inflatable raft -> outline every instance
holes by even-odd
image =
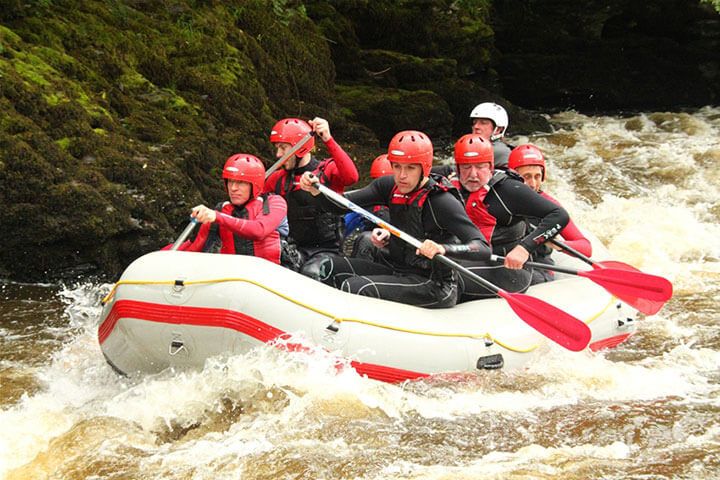
[[[540,346],[550,341],[517,317],[504,299],[497,298],[468,302],[449,309],[427,309],[345,293],[259,258],[243,256],[170,251],[160,251],[145,255],[131,264],[106,298],[99,325],[98,336],[102,351],[110,365],[122,374],[153,373],[169,368],[200,368],[212,356],[242,354],[260,345],[272,342],[280,348],[302,348],[310,343],[340,354],[361,374],[377,380],[396,382],[447,372],[469,372],[489,369],[521,367],[540,353]],[[561,309],[588,324],[593,335],[588,348],[596,350],[617,345],[632,335],[637,311],[626,305],[594,283],[581,277],[559,275],[556,281],[531,287],[527,293]],[[581,268],[583,264],[566,255],[554,255],[559,264]]]

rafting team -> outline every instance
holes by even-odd
[[[559,248],[549,241],[558,234],[575,250],[590,257],[592,246],[570,219],[565,209],[542,189],[547,169],[541,149],[529,143],[511,149],[502,139],[508,127],[508,115],[503,107],[488,102],[477,105],[471,112],[472,132],[461,137],[454,145],[454,165],[433,166],[433,145],[426,134],[411,130],[398,132],[390,141],[386,154],[380,155],[371,165],[372,182],[364,188],[343,193],[360,179],[355,164],[333,138],[327,121],[319,117],[307,122],[291,117],[276,122],[269,136],[280,159],[296,148],[282,166],[267,177],[263,162],[253,154],[239,153],[227,158],[222,174],[229,200],[212,209],[202,205],[193,208],[192,216],[202,224],[194,241],[183,244],[180,250],[259,256],[347,292],[429,308],[447,308],[464,301],[495,296],[494,292],[469,280],[442,263],[432,260],[435,255],[445,255],[507,292],[524,292],[530,285],[552,280],[552,274],[525,266],[527,260],[551,264],[551,250]],[[331,201],[315,187],[317,181],[401,231],[424,241],[417,248]],[[312,154],[316,137],[323,142],[331,157],[320,161]],[[505,257],[503,263],[489,259],[492,254]]]

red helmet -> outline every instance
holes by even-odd
[[[429,176],[433,160],[433,148],[432,143],[428,137],[423,133],[415,130],[408,130],[397,133],[391,140],[388,146],[388,151],[387,158],[391,162],[410,164],[421,164],[424,178]]]
[[[484,139],[480,134],[466,134],[459,139],[455,144],[454,149],[454,157],[457,164],[465,164],[490,163],[490,168],[494,169],[494,150],[491,141]]]
[[[371,165],[370,172],[370,176],[374,179],[383,176],[390,175],[393,173],[391,164],[388,158],[387,154],[382,154],[374,159]]]
[[[232,180],[248,182],[252,185],[251,198],[255,198],[262,193],[264,187],[265,177],[265,167],[260,159],[252,155],[243,153],[239,153],[231,156],[226,161],[223,169],[222,178],[226,180]]]
[[[310,125],[304,121],[297,118],[286,118],[277,122],[272,129],[270,135],[270,142],[275,143],[289,143],[292,147],[308,133],[312,131]],[[304,144],[305,145],[294,154],[301,158],[314,147],[315,141],[313,136]]]
[[[526,144],[515,147],[511,152],[509,156],[508,163],[508,167],[516,171],[518,167],[536,165],[541,167],[542,171],[542,180],[545,181],[546,171],[546,166],[544,157],[540,149],[534,145],[530,144]]]

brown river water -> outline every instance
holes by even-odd
[[[99,301],[111,286],[81,280],[72,285],[19,284],[0,281],[0,479],[396,479],[720,479],[720,108],[706,108],[688,113],[648,113],[627,117],[590,117],[571,112],[551,116],[555,133],[511,139],[512,143],[537,142],[550,161],[548,191],[564,204],[578,224],[598,235],[616,259],[672,280],[676,295],[656,316],[640,318],[636,335],[612,351],[573,353],[549,344],[544,355],[521,371],[454,375],[395,385],[368,380],[348,368],[339,373],[330,355],[284,352],[266,346],[242,356],[209,361],[202,371],[172,372],[132,379],[117,376],[105,362],[97,342]]]

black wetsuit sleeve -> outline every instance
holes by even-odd
[[[520,244],[531,253],[546,241],[559,233],[569,222],[569,216],[566,210],[560,206],[544,198],[539,194],[521,182],[510,180],[497,185],[498,191],[505,205],[509,209],[513,216],[518,216],[530,220],[539,220],[537,227],[521,240]]]
[[[465,260],[485,260],[489,258],[491,252],[482,234],[469,218],[462,203],[450,193],[442,192],[427,199],[428,207],[424,213],[424,219],[426,231],[433,229],[440,229],[448,231],[459,239],[460,244],[443,244],[447,256]],[[431,221],[431,225],[426,224]]]

